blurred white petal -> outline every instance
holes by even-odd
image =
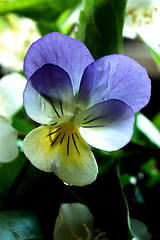
[[[137,37],[135,36],[139,36],[145,42],[155,51],[160,55],[160,35],[159,31],[156,30],[159,29],[160,17],[160,1],[158,0],[128,0],[126,11],[125,22],[123,32],[123,37],[127,37],[132,39]]]
[[[149,138],[151,142],[153,142],[156,146],[160,147],[160,131],[154,126],[150,120],[146,118],[143,114],[139,113],[137,115],[137,126],[140,131]]]
[[[19,17],[13,14],[8,14],[4,16],[6,17],[2,19],[1,18],[2,24],[0,25],[4,24],[5,28],[1,28],[0,31],[1,38],[0,39],[0,63],[3,67],[4,68],[8,68],[15,71],[15,70],[19,71],[19,70],[23,69],[23,56],[27,50],[31,43],[38,39],[40,36],[36,27],[36,23],[33,21],[27,18],[21,17]]]
[[[87,239],[89,233],[93,235],[93,216],[85,205],[79,203],[75,203],[69,204],[65,203],[67,204],[62,204],[60,209],[59,214],[56,220],[54,231],[54,240],[61,240],[63,239],[68,240],[72,239],[71,236],[75,236],[79,238],[76,239]]]
[[[6,116],[6,117],[10,117],[13,115],[22,107],[23,103],[23,92],[26,84],[26,80],[24,77],[17,73],[14,73],[6,75],[0,79],[0,114]]]
[[[130,219],[130,226],[132,231],[135,236],[133,239],[134,240],[149,240],[151,239],[151,235],[148,231],[148,229],[146,225],[142,222],[136,219]]]
[[[16,141],[17,137],[17,133],[15,129],[11,126],[9,122],[5,117],[1,116],[0,117],[0,162],[9,162],[16,158],[18,155],[18,149]]]
[[[131,7],[134,8],[147,8],[153,5],[154,1],[155,0],[128,0],[127,3],[127,8]]]
[[[157,31],[157,29],[159,29],[160,20],[160,16],[159,14],[159,19],[155,22],[151,24],[147,25],[145,25],[139,29],[137,31],[138,36],[158,54],[160,58],[160,31]]]

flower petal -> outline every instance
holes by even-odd
[[[60,240],[64,239],[68,240],[72,239],[72,236],[75,236],[75,239],[88,239],[88,234],[92,234],[93,236],[94,222],[93,215],[91,214],[89,210],[85,205],[78,203],[70,203],[72,204],[63,203],[61,205],[58,217],[57,217],[54,229],[54,239],[56,240]]]
[[[33,165],[42,170],[48,172],[53,172],[63,181],[71,185],[83,186],[89,184],[94,181],[97,175],[98,168],[94,157],[87,143],[83,139],[80,135],[77,129],[72,127],[68,131],[65,123],[58,126],[45,126],[35,129],[28,134],[24,140],[23,144],[24,152]]]
[[[0,85],[0,114],[6,116],[6,117],[10,117],[12,116],[22,107],[23,103],[23,92],[26,84],[26,80],[24,77],[17,73],[11,73],[13,74],[8,74],[1,78]]]
[[[31,45],[26,55],[24,62],[24,70],[26,78],[29,79],[34,72],[39,68],[45,64],[51,63],[61,67],[68,73],[71,79],[73,86],[74,93],[78,92],[80,81],[85,68],[94,60],[90,53],[83,43],[79,41],[68,36],[63,35],[59,33],[51,33],[46,35]]]
[[[2,116],[0,116],[0,162],[9,162],[15,159],[18,155],[18,149],[16,141],[17,139],[17,134],[16,130],[12,127],[7,119]]]
[[[85,71],[81,82],[79,95],[78,106],[83,109],[94,105],[99,102],[110,99],[118,99],[124,102],[132,108],[136,112],[137,112],[148,103],[150,97],[151,83],[146,71],[142,66],[132,59],[126,56],[119,54],[113,54],[115,55],[106,56],[92,63],[87,67]]]
[[[26,88],[24,92],[24,104],[27,114],[34,120],[38,122],[43,124],[52,122],[56,122],[56,119],[61,118],[61,116],[72,116],[74,111],[73,91],[71,82],[68,74],[61,68],[52,64],[46,64],[37,70],[31,77],[27,84]]]
[[[130,140],[133,134],[134,123],[135,117],[132,109],[123,102],[119,100],[109,100],[95,105],[87,110],[77,117],[77,121],[82,123],[80,130],[82,137],[92,146],[103,150],[110,151],[114,151],[119,149],[126,145]]]
[[[132,219],[134,218],[130,219],[130,226],[132,231],[135,236],[133,239],[134,240],[141,240],[139,239],[151,240],[152,236],[148,231],[148,228],[146,224],[136,219]]]

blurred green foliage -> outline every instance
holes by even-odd
[[[32,19],[38,21],[36,22],[44,21],[48,22],[55,21],[58,17],[64,11],[69,8],[74,8],[79,2],[80,4],[80,0],[54,0],[26,0],[28,1],[16,0],[11,1],[7,0],[5,0],[0,2],[1,6],[0,10],[0,14],[3,15],[9,13],[15,13],[21,16],[24,16]]]

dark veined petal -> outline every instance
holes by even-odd
[[[25,57],[24,64],[24,72],[27,79],[31,77],[34,72],[45,64],[51,63],[58,66],[62,67],[69,75],[71,79],[73,85],[73,89],[74,93],[78,92],[80,81],[85,68],[94,60],[90,53],[83,43],[77,40],[63,34],[53,32],[55,33],[50,33],[44,36],[37,41],[32,44],[29,49]]]
[[[148,103],[149,99],[150,99],[151,83],[145,68],[132,59],[126,56],[119,54],[112,55],[103,57],[96,61],[90,64],[86,69],[83,76],[80,87],[78,103],[78,106],[83,109],[90,107],[99,102],[110,99],[118,99],[124,102],[132,108],[136,112],[137,112]]]
[[[60,119],[64,116],[72,116],[74,111],[74,102],[73,91],[71,81],[69,75],[61,68],[52,64],[45,64],[33,74],[27,83],[24,93],[24,105],[27,113],[31,118],[39,123],[46,124],[52,122],[56,122],[56,119]]]
[[[130,140],[133,134],[135,116],[133,110],[127,105],[123,102],[119,100],[109,100],[97,104],[92,107],[88,109],[77,117],[77,122],[81,123],[80,132],[82,136],[86,141],[90,145],[97,148],[108,151],[114,151],[119,149],[125,146]]]
[[[98,169],[95,159],[87,143],[83,139],[80,135],[78,130],[74,127],[72,122],[64,123],[58,126],[43,126],[35,129],[28,134],[24,140],[23,145],[24,152],[27,157],[33,165],[42,170],[48,172],[53,172],[63,181],[67,183],[72,185],[81,186],[86,185],[91,183],[95,180],[97,175]]]

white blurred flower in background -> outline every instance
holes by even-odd
[[[126,10],[125,23],[124,25],[123,36],[129,38],[133,39],[137,37],[141,38],[148,46],[160,56],[160,32],[159,28],[160,24],[160,1],[158,0],[128,0]]]
[[[18,149],[16,141],[17,139],[17,132],[10,124],[9,120],[8,120],[3,116],[0,115],[0,162],[9,162],[16,158],[18,155]]]
[[[135,237],[131,240],[151,240],[151,236],[152,237],[150,233],[149,234],[148,229],[146,225],[142,222],[136,219],[130,219],[130,226],[132,230],[132,231],[135,235]]]
[[[27,50],[31,43],[38,39],[40,36],[37,30],[35,22],[29,19],[17,16],[13,14],[9,14],[0,17],[0,65],[2,68],[2,76],[3,72],[8,72],[19,71],[23,69],[23,62],[24,56]],[[23,93],[26,83],[26,81],[24,77],[17,73],[12,73],[6,75],[0,79],[0,162],[10,162],[18,156],[17,136],[17,132],[11,125],[11,119],[14,114],[22,107],[23,103]]]
[[[77,240],[83,239],[86,240],[91,239],[91,236],[93,236],[93,228],[94,230],[93,223],[93,216],[85,205],[78,203],[70,203],[72,204],[67,203],[63,203],[60,208],[58,217],[57,217],[54,229],[54,240],[63,240],[61,239],[70,240],[72,239]]]
[[[9,162],[16,158],[18,156],[17,135],[17,131],[11,126],[10,121],[9,121],[14,114],[22,107],[23,101],[23,93],[26,83],[26,81],[24,77],[17,73],[14,73],[6,75],[5,76],[1,78],[0,83],[0,162]]]
[[[0,19],[0,63],[3,67],[12,71],[18,70],[16,71],[22,70],[23,66],[23,59],[26,52],[31,43],[40,38],[40,36],[37,30],[35,22],[27,18],[21,17],[19,17],[13,14],[9,14],[2,17]]]
[[[108,239],[105,234],[105,232],[102,232],[98,229],[94,230],[94,218],[88,207],[80,203],[62,203],[60,207],[58,216],[55,223],[54,231],[53,236],[54,234],[54,240],[63,240],[61,239],[68,240],[106,240]]]
[[[8,74],[1,78],[0,83],[0,114],[5,116],[7,117],[11,117],[22,107],[23,103],[23,93],[26,83],[26,79],[21,75],[17,73],[10,73],[12,74]]]

